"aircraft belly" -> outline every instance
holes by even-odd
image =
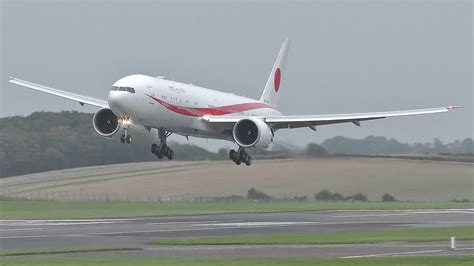
[[[226,139],[227,136],[213,130],[207,126],[207,124],[202,121],[200,117],[187,116],[176,113],[167,109],[160,105],[155,105],[147,111],[147,116],[144,120],[144,124],[151,127],[158,128],[163,128],[181,135],[190,136],[210,138]]]

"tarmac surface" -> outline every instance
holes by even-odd
[[[225,214],[112,219],[35,220],[0,220],[0,246],[1,250],[32,248],[105,248],[138,247],[144,250],[97,253],[62,254],[54,256],[143,256],[200,257],[342,257],[416,255],[474,255],[474,241],[466,241],[458,242],[458,249],[454,251],[449,250],[449,239],[443,242],[367,244],[329,245],[246,245],[192,246],[156,246],[148,244],[153,240],[162,239],[176,239],[202,237],[250,235],[268,233],[313,232],[368,230],[395,228],[436,227],[473,225],[474,217],[474,209],[456,210],[364,211],[329,211]]]

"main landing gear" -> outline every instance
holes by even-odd
[[[132,141],[132,136],[128,134],[128,130],[126,127],[124,130],[124,135],[123,133],[120,137],[120,141],[121,143],[125,143],[130,144]]]
[[[167,137],[168,137],[172,134],[171,132],[167,132],[163,129],[159,129],[158,132],[160,140],[160,144],[158,145],[154,143],[151,146],[151,152],[159,159],[163,159],[161,158],[166,157],[171,161],[174,157],[174,151],[170,148],[167,146],[166,141]]]
[[[242,162],[246,164],[244,165],[250,166],[252,162],[252,157],[246,152],[244,148],[240,147],[239,147],[238,151],[233,150],[230,150],[229,154],[229,158],[233,161],[238,165],[240,165]]]

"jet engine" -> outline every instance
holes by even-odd
[[[111,109],[107,108],[103,108],[96,112],[93,117],[93,125],[96,132],[102,136],[109,137],[116,133],[120,127],[119,125],[118,118],[112,111]]]
[[[233,137],[236,143],[240,146],[245,148],[256,147],[260,148],[264,148],[268,147],[273,140],[273,134],[271,128],[263,121],[257,118],[245,118],[240,120],[234,125],[233,132]]]

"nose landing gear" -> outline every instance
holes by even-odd
[[[229,154],[229,158],[237,164],[235,165],[240,165],[242,162],[246,164],[244,165],[250,166],[252,163],[252,157],[246,152],[244,148],[240,147],[239,147],[238,151],[233,150],[230,150]]]
[[[151,146],[151,151],[158,159],[162,159],[163,157],[167,157],[171,161],[174,157],[174,152],[166,143],[166,139],[172,134],[171,132],[167,132],[163,129],[159,129],[158,131],[160,140],[160,144],[158,145],[154,143]]]
[[[128,130],[126,127],[124,130],[124,135],[123,133],[120,137],[120,141],[121,143],[125,143],[130,144],[132,141],[132,136],[128,134]]]

